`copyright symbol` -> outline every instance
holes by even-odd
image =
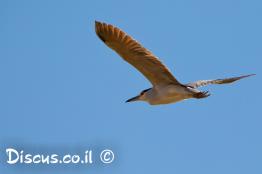
[[[108,164],[113,162],[114,158],[114,154],[111,150],[107,149],[103,150],[100,154],[100,158],[102,162]]]

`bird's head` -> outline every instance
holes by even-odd
[[[146,89],[142,91],[141,92],[140,94],[134,97],[127,100],[126,102],[142,101],[145,101],[147,97],[146,94],[150,89],[153,89],[151,88],[147,89]]]

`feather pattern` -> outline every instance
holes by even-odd
[[[96,33],[101,40],[109,47],[117,53],[126,61],[132,65],[138,70],[151,82],[153,86],[159,86],[169,84],[174,84],[181,85],[176,79],[171,73],[166,66],[161,63],[159,59],[155,56],[148,50],[135,40],[118,28],[113,26],[109,24],[103,23],[96,21],[95,24]]]

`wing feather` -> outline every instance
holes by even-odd
[[[108,46],[115,51],[126,61],[132,65],[138,70],[155,86],[172,83],[175,84],[180,84],[167,68],[161,63],[159,59],[155,56],[148,50],[135,40],[118,28],[113,26],[109,24],[98,22],[96,20],[95,25],[96,32],[99,38]]]
[[[196,88],[204,86],[211,84],[225,84],[232,83],[238,80],[251,76],[256,75],[254,74],[250,74],[248,75],[241,76],[237,77],[227,78],[222,79],[210,80],[201,80],[191,83],[185,85],[191,87],[193,88]]]

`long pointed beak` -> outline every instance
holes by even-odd
[[[136,97],[131,98],[126,101],[127,102],[131,102],[138,101],[140,96],[136,96]]]

